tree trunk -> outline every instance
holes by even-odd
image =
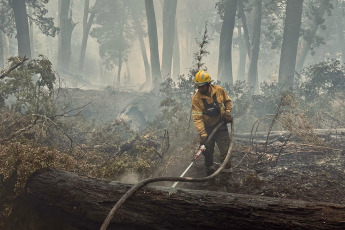
[[[344,19],[343,8],[339,6],[340,7],[336,8],[336,18],[337,22],[335,23],[337,27],[338,35],[338,42],[340,49],[341,47],[342,55],[342,63],[345,63],[345,50],[344,27]]]
[[[177,80],[179,75],[180,75],[180,51],[179,40],[177,27],[177,23],[175,20],[175,37],[174,42],[173,59],[173,74],[172,78],[176,80]]]
[[[162,62],[162,75],[165,80],[170,74],[170,77],[172,77],[171,71],[172,67],[172,63],[173,51],[175,35],[175,20],[176,16],[177,0],[165,0],[164,2],[163,13],[163,41]]]
[[[329,4],[330,0],[321,0],[321,1],[320,5],[318,9],[317,16],[315,16],[314,23],[310,29],[310,32],[308,33],[307,40],[302,40],[300,46],[302,48],[298,49],[301,50],[298,56],[297,55],[296,71],[299,72],[302,70],[308,53],[315,36],[320,24],[320,22],[323,18],[325,12]]]
[[[158,41],[157,30],[155,13],[153,4],[153,0],[145,0],[145,4],[146,14],[148,26],[148,32],[150,48],[151,69],[153,86],[154,86],[154,89],[158,89],[159,86],[161,82],[161,74],[159,57],[158,46]]]
[[[35,57],[35,53],[34,40],[34,23],[30,22],[32,23],[29,23],[29,27],[30,43],[31,55],[33,59]],[[32,16],[32,12],[31,8],[28,8],[28,13],[31,18]]]
[[[244,31],[245,42],[249,59],[250,61],[251,57],[251,51],[252,49],[250,43],[250,39],[248,29],[245,13],[244,14],[243,0],[239,0],[238,2],[238,6],[239,16],[240,17],[242,22],[242,26]]]
[[[74,23],[72,19],[72,15],[70,7],[70,0],[59,0],[59,18],[60,30],[59,39],[58,60],[58,65],[60,69],[61,70],[68,71],[70,70],[71,54],[72,53],[71,48],[71,43],[72,33],[74,28],[76,24]]]
[[[237,79],[243,81],[245,81],[246,80],[245,75],[246,55],[246,48],[244,39],[242,34],[241,27],[242,26],[238,26],[238,30],[239,46],[239,64],[237,76],[238,76]]]
[[[131,80],[130,68],[129,67],[128,59],[126,57],[125,62],[126,66],[126,70],[127,78],[125,80],[126,83],[129,83]]]
[[[94,6],[94,8],[89,17],[89,0],[85,0],[84,8],[83,23],[83,34],[81,46],[80,50],[79,61],[79,71],[83,71],[84,65],[85,56],[87,45],[89,33],[96,13],[97,7],[99,3],[99,0],[97,0]]]
[[[345,229],[345,206],[335,204],[315,202],[306,202],[302,201],[249,195],[197,190],[172,189],[171,187],[164,187],[148,186],[138,191],[124,203],[115,215],[108,229]],[[106,181],[93,178],[82,177],[75,174],[59,170],[49,170],[38,171],[30,177],[26,186],[26,197],[31,206],[42,215],[42,220],[47,217],[54,218],[59,222],[70,225],[79,229],[99,229],[106,216],[112,207],[132,185]]]
[[[2,69],[4,69],[5,58],[4,55],[4,44],[3,33],[0,29],[0,73]]]
[[[286,4],[286,15],[284,29],[282,46],[281,50],[278,83],[283,86],[285,90],[292,88],[294,83],[294,77],[296,61],[297,49],[298,43],[301,24],[302,10],[303,0],[289,0]]]
[[[219,53],[218,70],[218,80],[225,82],[233,83],[232,66],[232,40],[237,6],[237,0],[227,0],[225,4],[225,9],[224,18],[221,30],[220,37]]]
[[[258,0],[255,2],[254,13],[253,29],[252,38],[252,45],[251,56],[249,65],[248,76],[248,82],[251,89],[252,94],[258,91],[259,90],[258,73],[258,69],[257,65],[259,54],[260,47],[261,25],[262,13],[261,9],[262,5],[262,0]]]
[[[1,31],[0,32],[0,68],[3,69],[4,69],[6,61],[7,60],[9,56],[8,45],[8,38],[6,34]]]
[[[142,27],[137,16],[136,8],[133,1],[130,1],[130,4],[129,4],[131,12],[132,12],[132,16],[134,23],[134,25],[136,32],[137,33],[140,46],[145,69],[146,83],[144,84],[149,85],[152,83],[151,74],[150,65],[148,61],[146,49],[143,37],[144,35]]]
[[[11,4],[14,14],[15,21],[17,33],[18,49],[18,55],[22,57],[27,56],[25,57],[31,58],[30,38],[29,31],[28,19],[26,7],[26,4],[24,0],[13,0]]]
[[[120,80],[121,80],[120,76],[121,77],[122,61],[122,52],[121,50],[117,51],[119,52],[118,55],[119,53],[118,58],[119,62],[118,67],[117,80],[117,84],[119,88],[120,86],[120,82],[121,84]]]

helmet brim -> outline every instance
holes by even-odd
[[[203,83],[195,82],[194,85],[196,87],[202,86],[208,84],[209,84],[213,81],[212,80],[208,82],[201,82]]]

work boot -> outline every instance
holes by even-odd
[[[207,166],[206,169],[206,175],[208,176],[212,175],[215,171],[215,170],[214,166]]]

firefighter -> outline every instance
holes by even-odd
[[[213,156],[215,143],[216,143],[220,152],[221,160],[225,159],[230,142],[229,134],[227,126],[227,123],[232,122],[231,109],[232,111],[232,100],[221,86],[211,84],[212,82],[210,74],[202,70],[195,74],[194,83],[198,90],[193,96],[192,101],[192,113],[194,124],[198,133],[200,134],[200,145],[206,145],[206,150],[204,152],[206,171],[207,177],[215,172]],[[220,121],[225,121],[223,125],[219,128],[210,141],[206,144],[207,139],[213,129]],[[230,169],[230,162],[229,162],[225,169]]]

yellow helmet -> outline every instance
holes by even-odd
[[[211,78],[209,74],[209,73],[206,72],[202,70],[198,72],[195,76],[194,80],[195,86],[199,86],[207,84],[212,82]]]

